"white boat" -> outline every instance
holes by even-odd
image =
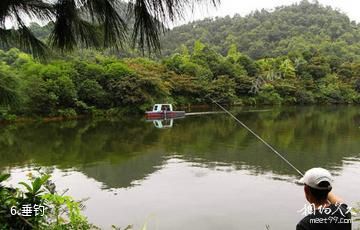
[[[147,119],[161,119],[181,117],[185,116],[185,111],[173,111],[173,107],[172,104],[155,104],[153,107],[152,111],[147,111],[145,115]]]

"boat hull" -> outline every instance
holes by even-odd
[[[181,117],[185,116],[185,111],[162,111],[158,112],[148,111],[145,115],[147,119],[162,118],[172,118]]]

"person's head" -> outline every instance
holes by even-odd
[[[306,172],[304,176],[300,179],[300,183],[304,184],[304,190],[306,198],[310,203],[313,203],[318,204],[327,201],[327,197],[332,188],[332,185],[333,179],[329,171],[325,169],[321,168],[312,168]]]

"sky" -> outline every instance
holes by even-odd
[[[216,8],[210,6],[208,7],[199,7],[192,13],[188,13],[185,20],[179,21],[176,25],[183,24],[195,20],[202,19],[207,17],[224,16],[228,15],[232,16],[237,13],[244,16],[258,9],[259,10],[263,9],[269,10],[273,9],[278,6],[286,5],[290,5],[294,3],[301,2],[298,0],[221,0],[221,4]],[[323,5],[328,5],[333,7],[348,15],[351,20],[355,20],[356,22],[360,22],[360,0],[318,0],[319,3]],[[312,3],[312,0],[308,1]]]

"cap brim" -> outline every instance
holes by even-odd
[[[299,181],[298,179],[296,183],[300,185],[304,185],[305,183],[304,177],[300,178]]]

